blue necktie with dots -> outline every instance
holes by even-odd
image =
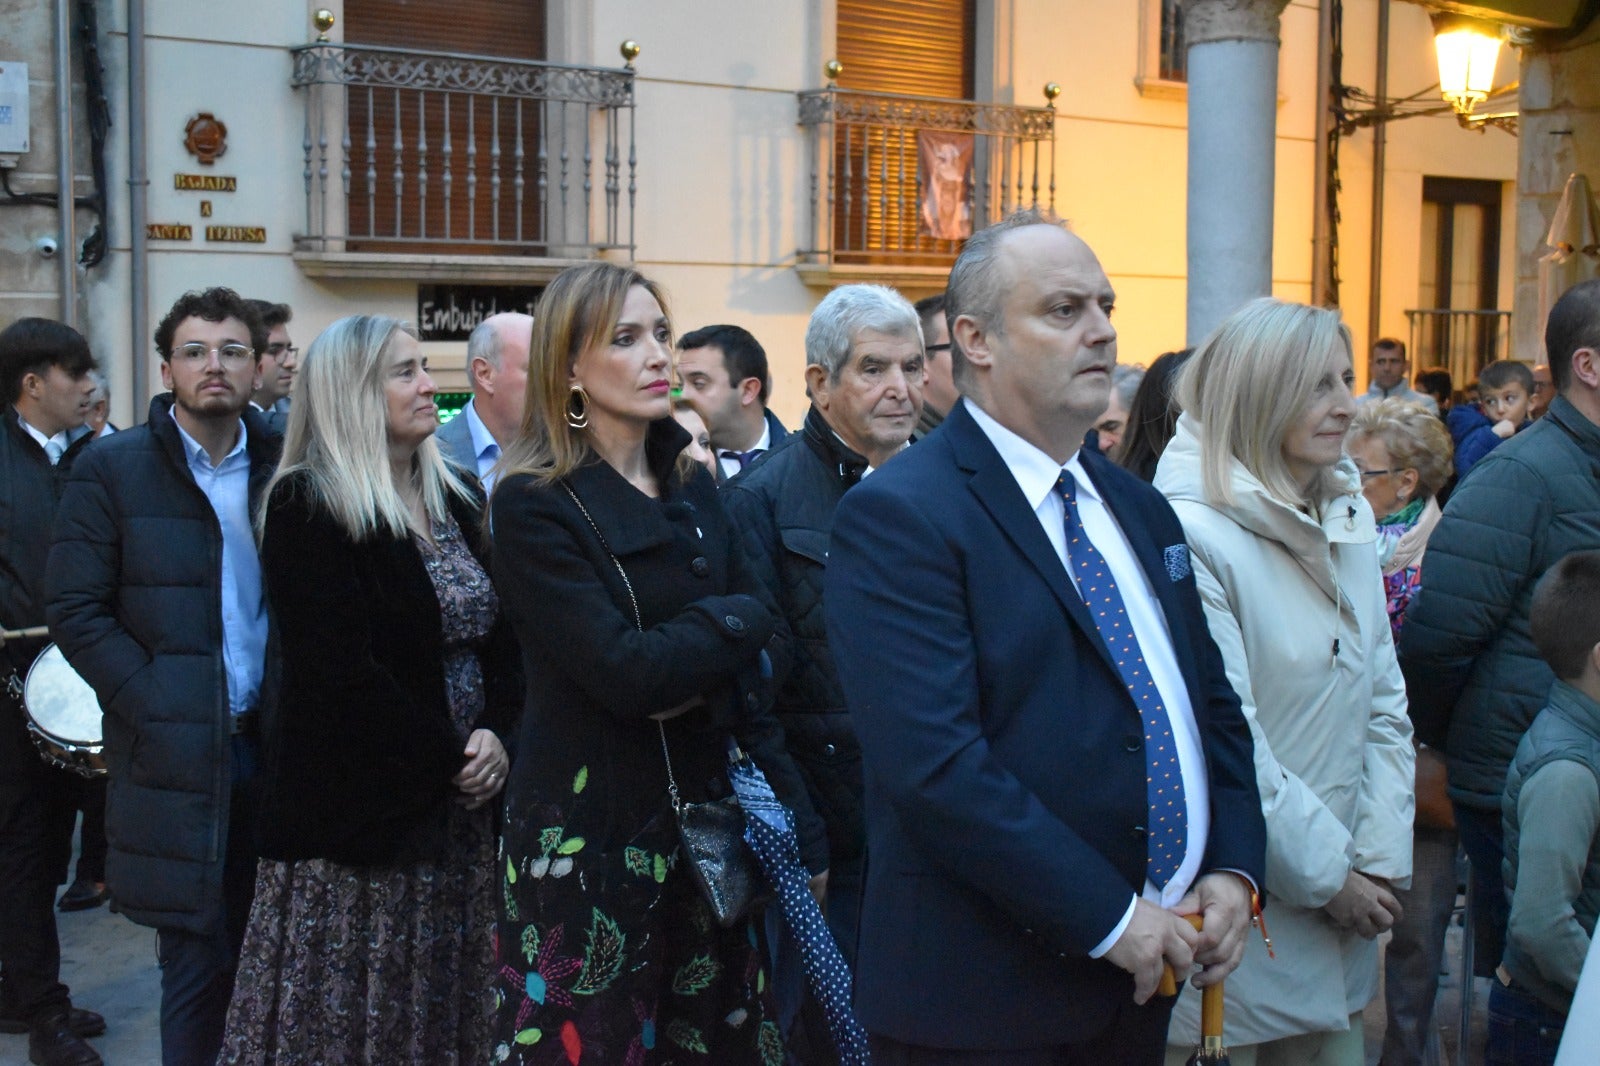
[[[1117,663],[1119,672],[1137,707],[1144,725],[1149,821],[1146,877],[1160,889],[1177,873],[1186,852],[1186,808],[1179,762],[1168,713],[1145,662],[1119,590],[1105,561],[1085,533],[1078,510],[1074,478],[1064,471],[1054,486],[1064,503],[1067,550],[1078,588],[1098,630]]]

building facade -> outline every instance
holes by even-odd
[[[102,227],[100,260],[75,270],[74,315],[112,377],[114,420],[129,423],[160,383],[148,330],[182,290],[216,284],[294,306],[293,336],[302,347],[330,320],[357,311],[428,320],[428,353],[446,388],[464,388],[464,331],[492,299],[515,306],[567,263],[596,255],[631,261],[666,287],[679,331],[722,320],[750,328],[772,355],[775,411],[790,424],[803,415],[804,324],[828,286],[847,280],[883,280],[916,297],[939,289],[963,231],[1018,203],[1051,203],[1098,252],[1118,293],[1119,358],[1142,363],[1185,342],[1188,109],[1172,0],[789,0],[650,5],[624,0],[462,0],[454,5],[344,0],[320,43],[314,4],[225,0],[207,4],[73,2],[73,142],[79,201],[76,243]],[[1370,333],[1408,337],[1407,309],[1512,304],[1534,222],[1517,220],[1518,144],[1503,131],[1469,132],[1445,114],[1386,124],[1379,286],[1370,285],[1373,128],[1355,128],[1339,145],[1339,301],[1357,337],[1359,375]],[[56,4],[1,0],[0,65],[28,62],[30,148],[6,174],[13,196],[0,217],[0,318],[62,314],[60,263],[40,256],[38,242],[60,231],[56,208],[16,198],[57,188],[55,67]],[[1273,168],[1272,292],[1287,299],[1311,300],[1317,180],[1319,5],[1296,0],[1282,10]],[[1429,92],[1437,77],[1427,11],[1402,2],[1389,9],[1389,95]],[[1379,0],[1342,2],[1342,82],[1372,90]],[[131,46],[143,55],[142,97],[129,62]],[[129,146],[142,133],[143,186]],[[110,126],[97,133],[93,115],[102,101]],[[624,40],[639,45],[631,63],[618,51]],[[141,240],[133,230],[143,189]]]

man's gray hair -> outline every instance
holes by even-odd
[[[971,372],[965,355],[955,338],[954,321],[965,314],[992,331],[999,332],[1002,326],[1000,307],[1006,281],[997,265],[1000,247],[1006,235],[1018,229],[1036,225],[1050,225],[1065,229],[1067,224],[1052,213],[1033,207],[1015,212],[993,225],[980,230],[968,238],[951,271],[946,290],[945,312],[951,335],[952,372],[955,384],[964,391]]]
[[[501,369],[501,342],[495,316],[490,316],[475,327],[468,339],[466,356],[469,373],[472,361],[477,358],[482,358],[497,371]]]
[[[1112,370],[1112,387],[1123,409],[1130,410],[1134,398],[1146,372],[1146,368],[1137,364],[1118,364]]]
[[[830,382],[836,382],[849,359],[853,340],[860,331],[869,330],[891,336],[915,339],[920,349],[923,342],[921,322],[913,306],[895,289],[875,284],[852,284],[835,289],[822,300],[811,316],[805,338],[807,364],[820,366],[827,370]]]
[[[109,384],[106,376],[100,369],[91,369],[88,373],[88,378],[92,384],[92,388],[89,399],[91,406],[109,398]]]

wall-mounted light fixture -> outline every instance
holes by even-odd
[[[1502,39],[1498,24],[1451,13],[1436,13],[1432,15],[1441,93],[1459,115],[1469,116],[1477,106],[1487,100],[1493,88],[1494,76]]]

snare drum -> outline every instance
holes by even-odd
[[[28,670],[23,695],[29,733],[44,759],[52,765],[89,779],[103,776],[108,772],[102,752],[102,713],[94,690],[71,667],[58,647],[52,643],[40,653]]]

